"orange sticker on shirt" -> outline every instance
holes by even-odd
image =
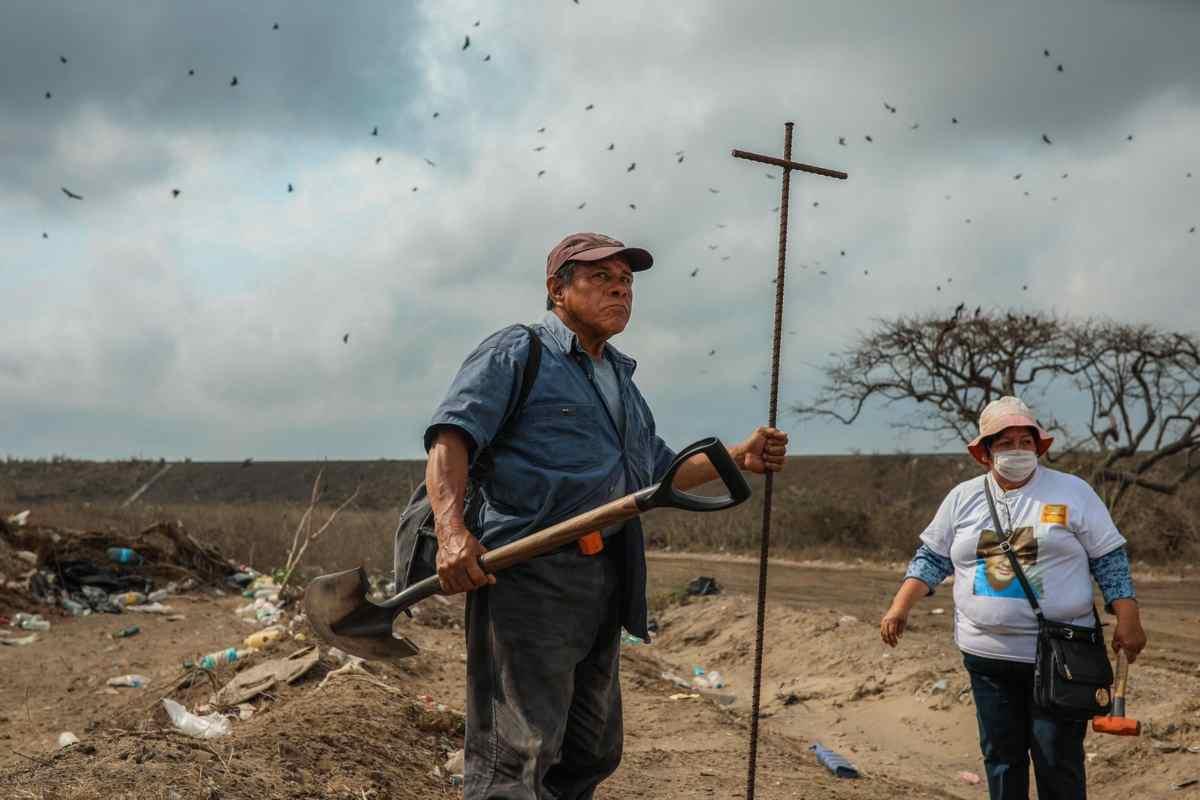
[[[1047,504],[1043,506],[1041,518],[1041,522],[1056,525],[1067,526],[1068,518],[1068,506],[1064,504]]]

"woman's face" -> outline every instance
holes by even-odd
[[[1014,580],[1015,575],[1008,557],[1001,551],[999,542],[994,533],[988,531],[980,541],[977,555],[985,559],[984,566],[986,577],[991,586],[997,590],[1003,590]],[[1038,547],[1034,529],[1029,526],[1016,529],[1013,539],[1013,551],[1024,568],[1029,568],[1038,562]]]
[[[1025,450],[1037,453],[1038,440],[1033,430],[1028,427],[1009,427],[1002,431],[993,438],[986,454],[989,465],[991,465],[992,455],[996,453],[1015,450]]]

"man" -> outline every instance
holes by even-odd
[[[648,641],[643,530],[636,519],[603,531],[603,550],[588,556],[576,543],[493,576],[482,573],[477,561],[484,552],[657,482],[676,454],[656,435],[653,414],[631,378],[636,363],[606,342],[626,328],[632,311],[634,273],[651,268],[651,254],[596,233],[566,236],[549,254],[546,267],[547,315],[532,329],[542,345],[538,370],[522,408],[517,407],[532,336],[518,324],[491,335],[464,362],[426,432],[427,486],[436,522],[438,575],[446,593],[468,592],[466,625],[468,686],[465,750],[465,798],[591,799],[596,786],[618,767],[623,741],[619,670],[620,628]],[[762,426],[729,451],[742,469],[757,473],[783,468],[788,435]],[[718,477],[706,456],[697,455],[678,470],[675,485],[685,490]],[[476,520],[463,518],[468,471],[483,493]]]

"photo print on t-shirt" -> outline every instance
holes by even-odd
[[[994,531],[984,529],[981,533],[976,550],[976,564],[973,585],[973,595],[981,596],[1025,598],[1024,592],[1007,556],[1001,549],[1001,540]],[[1016,529],[1012,539],[1014,552],[1037,598],[1041,599],[1044,593],[1038,562],[1038,544],[1034,527],[1022,527]]]

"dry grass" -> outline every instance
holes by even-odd
[[[363,564],[374,573],[391,571],[392,538],[401,506],[422,476],[423,462],[266,462],[243,469],[237,464],[179,464],[127,509],[118,508],[127,497],[161,468],[157,462],[0,462],[0,510],[33,507],[36,523],[78,528],[112,528],[133,532],[159,520],[179,520],[190,532],[219,546],[226,555],[265,571],[283,566],[309,503],[314,477],[322,472],[324,499],[311,514],[326,520],[341,501],[357,490],[355,502],[342,511],[327,534],[312,542],[301,577]],[[950,488],[979,470],[966,456],[898,455],[795,457],[775,482],[771,551],[775,556],[813,559],[891,561],[908,559],[916,545],[917,538]],[[1200,482],[1194,482],[1175,497],[1140,492],[1121,508],[1116,521],[1129,542],[1134,560],[1167,567],[1200,561]],[[655,510],[643,519],[650,547],[705,552],[757,553],[763,493],[762,479],[752,476],[753,498],[740,507],[717,515]]]

